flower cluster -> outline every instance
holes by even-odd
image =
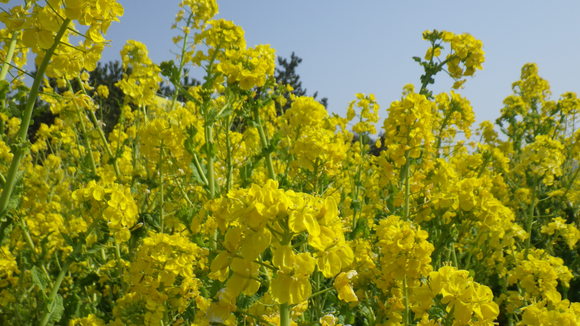
[[[0,324],[135,325],[456,325],[576,325],[580,322],[579,289],[580,133],[577,129],[580,100],[570,91],[552,101],[548,82],[540,77],[536,64],[525,64],[495,124],[487,120],[473,133],[474,114],[470,102],[457,89],[483,65],[482,43],[470,35],[427,30],[423,36],[431,43],[424,58],[414,58],[424,69],[419,86],[405,85],[402,97],[389,105],[379,131],[379,104],[374,95],[357,94],[343,115],[329,113],[322,101],[303,95],[301,88],[276,81],[275,50],[266,44],[247,47],[243,29],[230,21],[214,18],[219,10],[214,0],[183,0],[175,20],[177,59],[157,64],[150,59],[145,44],[129,40],[121,50],[122,78],[115,81],[103,80],[96,66],[109,26],[123,11],[115,0],[27,1],[1,13],[0,136]],[[439,72],[447,72],[455,81],[452,90],[434,94],[430,86]],[[29,90],[22,76],[27,53],[35,53],[38,70]]]
[[[445,266],[436,271],[430,273],[429,278],[429,287],[434,296],[441,296],[441,303],[445,306],[445,310],[448,314],[452,312],[453,325],[493,325],[495,319],[499,313],[499,307],[493,300],[493,294],[490,288],[476,282],[469,276],[469,272],[464,270],[459,270],[450,266]]]

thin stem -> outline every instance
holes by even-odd
[[[455,267],[459,269],[460,268],[458,262],[458,260],[454,244],[452,242],[451,247],[451,251],[452,257]]]
[[[116,176],[119,178],[121,174],[118,165],[116,161],[116,158],[112,151],[106,138],[106,136],[103,130],[99,125],[97,118],[94,112],[90,110],[88,110],[90,119],[95,127],[97,131],[109,158],[111,159]]]
[[[25,236],[26,241],[33,253],[36,253],[35,246],[32,239],[27,226],[25,222],[21,217],[19,220],[19,222],[20,226]]]
[[[192,153],[194,166],[195,166],[196,170],[200,176],[204,185],[209,186],[209,182],[203,170],[199,161],[199,159],[196,153]]]
[[[121,175],[120,170],[116,161],[116,158],[112,151],[106,138],[106,136],[103,130],[100,126],[97,118],[95,114],[92,110],[87,110],[89,113],[89,117],[94,126],[97,131],[102,142],[106,152],[112,162],[115,173],[117,178],[120,178]],[[82,80],[77,76],[77,81],[79,84],[83,93],[87,94],[84,88]]]
[[[191,207],[195,207],[195,206],[187,194],[179,178],[175,178],[176,183],[180,191],[184,198]]]
[[[439,158],[440,156],[440,150],[442,142],[442,136],[444,128],[446,127],[452,114],[455,110],[449,110],[445,115],[444,119],[439,129],[437,138],[436,149],[436,157]]]
[[[273,165],[271,152],[269,148],[269,141],[264,130],[259,114],[257,107],[254,110],[254,119],[256,123],[261,142],[263,149],[267,150],[266,157],[266,163],[268,171],[269,178],[274,179],[272,180],[277,180],[275,172]]]
[[[164,231],[164,183],[163,164],[163,158],[164,160],[163,153],[164,153],[163,146],[163,140],[161,140],[160,153],[159,163],[160,193],[160,219],[161,233],[165,232]]]
[[[407,325],[405,326],[410,325],[410,311],[409,300],[408,289],[407,278],[406,274],[403,281],[404,283],[404,296],[405,310],[404,315],[405,313],[404,320],[404,324]]]
[[[49,321],[52,314],[49,308],[50,308],[54,301],[58,293],[58,291],[63,280],[65,276],[68,271],[68,264],[65,264],[58,275],[55,283],[52,289],[49,297],[48,300],[46,308],[47,310],[45,313],[40,325],[43,326],[47,325]]]
[[[206,143],[207,167],[208,174],[207,176],[209,188],[209,193],[210,199],[215,199],[215,173],[214,168],[215,154],[213,146],[213,126],[206,124],[204,128]]]
[[[409,152],[408,150],[405,154],[406,160],[404,168],[404,173],[405,193],[403,215],[404,219],[408,219],[409,218],[410,196],[410,161]]]
[[[357,164],[357,171],[355,175],[353,197],[353,202],[355,206],[353,208],[352,234],[354,239],[355,231],[357,227],[357,216],[360,216],[362,213],[362,200],[359,200],[359,196],[361,185],[361,166]],[[364,150],[364,146],[365,134],[361,134],[359,138],[359,143],[360,157],[363,158],[365,153]],[[362,122],[362,115],[360,119]]]
[[[89,160],[93,176],[94,175],[96,175],[96,164],[94,160],[91,144],[87,130],[84,121],[82,113],[81,115],[81,110],[76,101],[73,100],[74,105],[76,109],[78,118],[80,122],[81,129],[83,133],[85,136],[85,140],[89,157]],[[69,90],[74,93],[73,90],[72,86],[70,82],[68,82]]]
[[[26,140],[34,106],[36,102],[41,84],[44,78],[44,74],[53,55],[71,20],[65,19],[55,37],[53,44],[46,52],[39,67],[28,96],[24,110],[21,123],[20,128],[16,137],[16,147],[0,199],[0,217],[3,217],[6,213],[9,201],[16,182],[17,173],[20,162],[24,157],[27,151],[24,145]],[[0,230],[1,235],[4,231]]]
[[[310,298],[323,294],[330,291],[334,289],[333,287],[328,287],[328,288],[318,291],[310,295]],[[321,280],[317,279],[317,283],[318,282]]]
[[[576,170],[574,173],[574,174],[570,180],[570,181],[567,187],[566,188],[565,192],[563,193],[561,197],[565,199],[567,195],[575,181],[575,180],[578,176],[580,171],[580,168],[576,168]]]
[[[181,76],[185,63],[185,54],[187,47],[187,45],[189,34],[188,32],[184,32],[184,35],[181,50],[180,57],[180,61],[178,69],[177,80],[175,81],[179,84],[181,80]],[[173,110],[175,106],[179,92],[176,88],[175,92],[172,97],[171,110]],[[191,12],[187,20],[186,26],[186,30],[189,30],[188,26],[189,27],[192,21],[193,15]]]
[[[528,238],[526,240],[525,246],[524,259],[527,259],[529,250],[531,246],[532,230],[534,213],[536,202],[536,188],[535,183],[532,188],[532,197],[531,195],[532,200],[530,204],[529,209],[526,215],[526,230],[528,234]]]
[[[225,130],[226,144],[226,178],[227,176],[226,183],[226,194],[232,188],[233,180],[233,171],[232,156],[232,152],[230,134],[230,119],[231,118],[227,117],[225,126],[226,126]]]

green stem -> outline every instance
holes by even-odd
[[[196,207],[190,199],[182,185],[181,181],[177,178],[175,178],[176,183],[179,189],[184,198],[191,207]]]
[[[569,192],[571,188],[574,183],[576,178],[578,177],[580,170],[580,168],[577,167],[575,172],[574,173],[574,174],[570,180],[570,181],[565,191],[561,197],[565,200],[566,196]]]
[[[226,119],[226,126],[225,131],[226,135],[226,174],[227,178],[226,183],[226,194],[232,188],[233,180],[233,171],[232,156],[232,152],[230,134],[230,119],[228,116]]]
[[[290,308],[288,304],[286,303],[282,304],[280,304],[280,326],[290,326],[291,322],[290,313]]]
[[[65,264],[58,275],[54,285],[52,289],[45,309],[47,310],[45,313],[40,325],[43,326],[47,325],[50,319],[51,315],[50,307],[51,307],[58,293],[58,291],[63,280],[68,270],[68,266],[69,265]]]
[[[120,246],[118,242],[115,242],[115,253],[116,257],[119,261],[122,260],[121,252],[120,250]]]
[[[216,195],[216,186],[214,166],[215,158],[215,151],[213,139],[213,127],[214,121],[209,119],[210,114],[210,110],[207,108],[209,100],[210,99],[206,99],[202,109],[204,121],[205,149],[207,158],[207,179],[209,200],[215,199]],[[213,233],[210,242],[210,247],[213,251],[217,248],[217,244],[219,236],[219,230],[216,228]],[[211,63],[209,68],[211,70]]]
[[[19,34],[19,31],[14,31],[12,35],[6,56],[5,60],[2,66],[2,69],[0,73],[0,80],[5,80],[6,77],[10,67],[11,67],[10,63],[11,63],[14,55],[17,42]]]
[[[405,305],[404,318],[404,322],[405,326],[410,325],[410,312],[409,299],[408,290],[407,277],[406,274],[403,281],[404,285],[404,301]]]
[[[528,253],[531,246],[532,230],[535,206],[536,204],[536,194],[535,185],[532,189],[532,199],[526,218],[526,230],[528,234],[528,238],[526,240],[525,246],[524,259],[527,259]]]
[[[277,180],[275,172],[273,165],[271,152],[269,148],[269,141],[264,130],[259,114],[258,110],[256,107],[254,110],[254,116],[263,149],[267,150],[266,157],[266,163],[269,177],[274,180]]]
[[[89,117],[94,126],[97,131],[102,142],[106,152],[112,162],[115,173],[117,178],[120,178],[121,175],[120,170],[116,161],[116,158],[111,149],[105,135],[104,130],[100,126],[97,118],[95,114],[92,110],[87,110],[89,113]],[[83,85],[83,81],[77,76],[77,81],[80,87],[84,94],[88,95]]]
[[[96,164],[94,158],[91,144],[87,130],[83,120],[83,116],[81,114],[80,109],[79,111],[77,107],[77,113],[80,123],[81,129],[86,138],[85,139],[86,144],[89,158],[89,161],[91,169],[93,175],[96,175]]]
[[[410,196],[410,163],[409,152],[408,150],[405,154],[406,160],[404,168],[404,173],[405,193],[403,215],[404,219],[408,219],[409,218]]]
[[[165,232],[164,231],[164,184],[163,163],[163,158],[164,160],[163,154],[164,150],[163,149],[163,140],[161,140],[160,153],[159,163],[160,193],[160,223],[161,233]]]
[[[354,204],[353,209],[352,232],[352,237],[354,240],[358,221],[356,217],[362,215],[362,200],[359,200],[359,195],[361,187],[361,166],[358,164],[354,180],[354,187],[352,199]],[[364,134],[360,135],[359,142],[360,157],[363,158],[364,156]]]
[[[439,129],[437,138],[436,149],[436,157],[439,158],[440,156],[440,150],[442,142],[442,134],[444,129],[447,125],[451,116],[454,111],[455,110],[449,110],[445,115],[444,119]]]
[[[180,61],[178,69],[177,79],[176,81],[177,83],[181,83],[181,76],[185,63],[185,52],[186,52],[189,33],[185,31],[182,43],[180,57]],[[176,88],[175,92],[172,97],[171,110],[173,110],[175,106],[179,92],[178,88],[177,90]],[[186,29],[189,30],[189,27],[192,21],[193,15],[193,13],[191,13],[188,18],[186,25]]]
[[[94,160],[91,144],[87,130],[84,121],[82,113],[81,115],[81,110],[76,101],[73,101],[74,105],[76,109],[78,118],[80,123],[81,129],[86,138],[85,137],[85,142],[86,144],[89,157],[89,161],[91,166],[92,174],[96,176],[96,164]],[[68,82],[69,90],[74,93],[73,90],[72,86],[70,82]]]
[[[199,159],[196,153],[192,153],[194,166],[195,166],[196,170],[198,173],[204,185],[209,186],[209,182],[203,170],[199,161]]]
[[[94,112],[90,110],[88,110],[89,112],[89,116],[99,135],[99,136],[107,154],[111,160],[117,178],[120,178],[121,175],[120,170],[117,163],[116,158],[112,151],[106,138],[106,136],[103,130],[99,125],[98,120]]]
[[[25,222],[21,217],[19,220],[19,222],[20,226],[25,236],[26,241],[33,253],[36,253],[35,246],[33,242],[32,238],[30,234],[27,226]]]
[[[44,74],[53,55],[67,29],[68,25],[71,21],[70,19],[65,19],[55,37],[53,44],[46,52],[39,67],[26,102],[19,131],[15,140],[16,146],[3,189],[0,199],[0,217],[3,217],[7,212],[9,201],[16,183],[17,172],[21,161],[24,157],[27,150],[24,144],[26,140],[34,106],[36,102],[41,84],[44,78]],[[4,231],[0,230],[1,235]]]
[[[451,251],[452,257],[455,267],[459,269],[460,268],[458,262],[458,260],[454,244],[452,242],[451,247]]]
[[[209,188],[209,195],[210,199],[215,199],[215,173],[214,168],[215,154],[213,146],[213,126],[206,124],[204,128],[206,143],[207,167],[208,172],[207,176]]]
[[[331,287],[329,287],[322,290],[315,292],[310,295],[310,298],[312,298],[316,296],[320,295],[333,290],[335,288]],[[318,284],[320,281],[318,278],[317,280]]]

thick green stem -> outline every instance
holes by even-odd
[[[55,37],[53,45],[47,50],[43,59],[39,67],[26,102],[19,131],[15,140],[16,146],[0,199],[0,217],[5,216],[12,192],[16,183],[17,174],[20,162],[24,157],[27,151],[25,144],[34,106],[36,102],[41,84],[44,78],[44,74],[53,55],[68,27],[71,20],[65,19]],[[0,229],[0,234],[3,232]]]
[[[69,265],[65,264],[58,275],[54,285],[52,289],[45,309],[47,310],[45,313],[40,325],[43,326],[47,325],[50,319],[51,315],[50,307],[51,307],[58,293],[58,291],[63,280],[65,276],[68,271],[68,266]]]
[[[12,35],[6,56],[5,60],[2,66],[2,69],[0,73],[0,80],[5,80],[11,65],[10,64],[12,61],[14,55],[17,42],[19,34],[19,31],[14,31]]]
[[[280,304],[280,326],[290,326],[291,322],[290,313],[290,308],[288,304],[286,303],[282,304]]]

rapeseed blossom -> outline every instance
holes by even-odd
[[[580,321],[578,297],[579,189],[580,132],[577,127],[579,99],[570,91],[555,99],[535,64],[525,64],[495,123],[487,121],[475,129],[473,107],[458,89],[484,65],[483,44],[472,35],[433,30],[422,35],[430,43],[423,56],[413,58],[424,70],[419,86],[405,85],[401,98],[386,107],[387,118],[380,122],[380,106],[374,94],[357,93],[343,116],[331,113],[313,97],[292,95],[293,87],[276,82],[275,50],[268,45],[247,46],[243,29],[230,21],[215,18],[219,10],[215,0],[183,0],[175,19],[177,58],[156,65],[149,57],[146,45],[134,40],[127,41],[120,54],[124,76],[114,85],[104,85],[90,77],[107,42],[106,31],[124,12],[115,0],[26,1],[0,13],[0,55],[2,62],[0,128],[0,323],[91,325],[377,325],[577,325]],[[454,80],[453,88],[435,95],[430,89],[440,71]],[[31,88],[27,89],[23,67],[32,54],[39,69]],[[106,127],[102,119],[119,90],[118,117]],[[32,113],[44,109],[55,118],[30,129]],[[189,70],[204,77],[200,84],[184,84]],[[167,96],[160,96],[161,83],[170,84]]]

